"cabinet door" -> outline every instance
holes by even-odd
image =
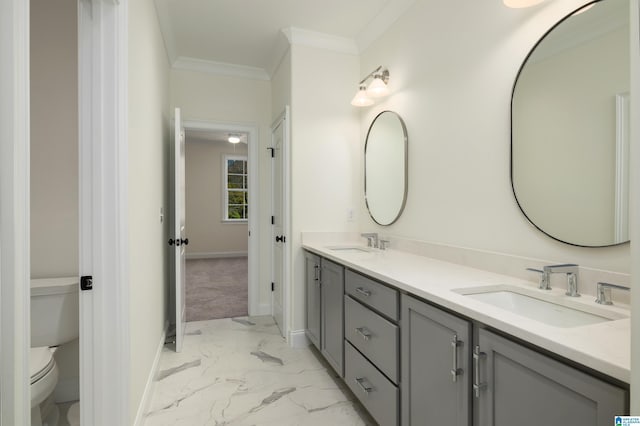
[[[402,295],[401,302],[401,422],[402,426],[417,425],[440,425],[469,426],[471,422],[471,324],[467,321],[406,295]]]
[[[306,328],[305,332],[310,341],[320,350],[321,300],[320,293],[320,257],[314,254],[305,251],[305,276],[306,298]]]
[[[344,307],[343,303],[344,287],[344,267],[322,258],[321,265],[321,352],[330,364],[342,378],[344,375],[343,365],[344,353]]]
[[[624,415],[628,410],[628,398],[627,391],[603,381],[540,353],[504,338],[487,330],[479,329],[477,353],[478,375],[475,379],[481,384],[477,394],[477,424],[481,426],[511,426],[516,424],[522,426],[558,425],[567,426],[608,426],[613,424],[614,415]]]

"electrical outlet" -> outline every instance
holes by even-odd
[[[162,224],[164,220],[164,214],[163,207],[160,207],[160,223]]]
[[[348,222],[352,222],[354,219],[354,212],[353,208],[349,208],[347,211],[347,220]]]

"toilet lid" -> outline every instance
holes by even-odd
[[[38,381],[53,369],[54,363],[54,359],[51,350],[47,347],[39,347],[35,348],[30,348],[30,375],[31,379],[30,383],[32,384]]]

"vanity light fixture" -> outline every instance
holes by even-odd
[[[236,144],[240,142],[240,135],[236,134],[229,134],[228,137],[228,142],[233,143],[231,144]]]
[[[376,98],[386,96],[390,93],[388,86],[389,75],[389,71],[379,66],[359,82],[359,87],[358,91],[350,103],[355,106],[368,106],[373,105],[374,101],[372,98]],[[373,80],[370,82],[367,88],[366,83],[370,78]]]
[[[533,6],[543,2],[544,0],[503,0],[504,5],[510,8],[525,8]]]

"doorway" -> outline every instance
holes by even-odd
[[[183,123],[186,135],[186,190],[186,233],[189,238],[186,255],[186,309],[187,321],[197,321],[259,314],[258,262],[258,225],[257,216],[258,196],[256,151],[258,128],[227,123],[187,121]]]

